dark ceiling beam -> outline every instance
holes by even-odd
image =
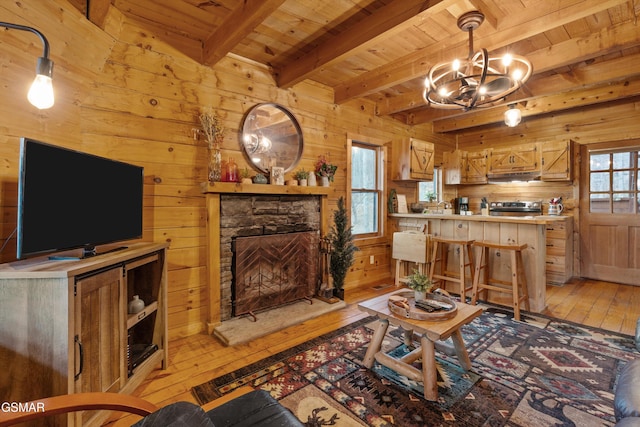
[[[105,21],[111,4],[111,0],[87,0],[87,8],[86,13],[87,17],[93,24],[102,29],[106,28],[105,27]]]
[[[436,46],[419,50],[392,63],[363,74],[334,88],[335,92],[335,103],[342,103],[360,97],[364,97],[417,78],[423,78],[432,65],[442,60],[442,52],[459,49],[467,44],[467,33],[461,31],[460,35],[449,38],[445,44],[440,43]],[[491,51],[496,50],[572,22],[598,13],[627,2],[627,0],[607,0],[595,3],[591,1],[584,0],[550,12],[541,7],[537,12],[539,14],[526,23],[517,24],[518,17],[508,17],[516,22],[508,27],[502,23],[505,28],[485,37],[475,39],[474,43]]]
[[[239,2],[222,24],[210,35],[203,45],[203,52],[202,57],[203,63],[212,66],[214,65],[224,57],[270,15],[278,9],[283,4],[285,0],[244,0]]]
[[[308,78],[314,73],[325,67],[359,51],[365,51],[382,36],[387,37],[394,32],[398,32],[414,24],[413,20],[421,13],[428,9],[433,10],[435,6],[441,4],[444,0],[394,0],[386,5],[376,12],[328,40],[303,56],[277,71],[278,87],[287,88]]]

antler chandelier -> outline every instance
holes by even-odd
[[[457,24],[460,29],[469,33],[469,50],[467,59],[439,63],[431,68],[425,82],[424,99],[431,107],[446,109],[461,109],[468,110],[478,107],[485,107],[493,105],[520,88],[530,78],[532,71],[532,64],[524,57],[507,53],[490,57],[486,48],[474,53],[473,46],[473,31],[479,27],[484,20],[484,15],[478,11],[470,11],[459,17]]]

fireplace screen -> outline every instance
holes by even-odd
[[[295,233],[265,235],[246,237],[238,237],[235,241],[234,312],[235,317],[248,313],[252,315],[257,311],[285,304],[305,298],[309,299],[314,295],[317,282],[319,237],[316,231]]]

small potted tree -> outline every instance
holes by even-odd
[[[414,290],[415,300],[417,301],[426,299],[426,294],[432,290],[433,284],[429,276],[421,272],[414,268],[414,273],[406,278],[408,279],[407,286],[413,290]]]
[[[344,198],[340,197],[338,201],[338,209],[334,211],[333,224],[328,235],[331,246],[331,255],[329,263],[329,271],[333,279],[334,295],[340,299],[344,299],[344,283],[346,275],[349,269],[353,264],[355,260],[355,252],[359,250],[354,244],[352,230],[348,223],[347,211],[344,202]]]

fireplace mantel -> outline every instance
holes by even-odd
[[[333,187],[309,186],[297,186],[281,185],[259,184],[246,184],[226,182],[206,182],[201,184],[202,192],[206,194],[219,194],[230,193],[245,194],[298,195],[328,196],[334,192]]]
[[[208,284],[209,310],[206,327],[209,334],[221,323],[220,309],[221,289],[221,260],[220,256],[221,238],[221,196],[225,194],[233,194],[240,195],[245,194],[249,197],[256,195],[280,195],[320,197],[320,229],[321,235],[326,235],[328,228],[328,196],[334,193],[334,188],[330,187],[293,186],[261,184],[247,184],[223,182],[206,182],[201,185],[201,191],[206,195],[207,223],[207,238],[206,242],[207,252],[207,274]]]

